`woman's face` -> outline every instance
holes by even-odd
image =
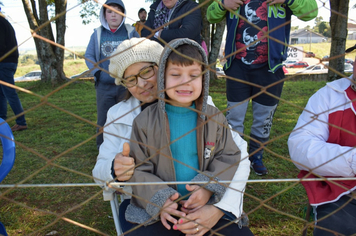
[[[137,77],[137,85],[127,89],[129,90],[129,91],[134,97],[142,102],[146,102],[148,103],[153,102],[156,98],[157,100],[157,70],[158,70],[157,66],[154,66],[155,73],[154,74],[151,78],[145,80],[138,76]],[[139,74],[142,70],[153,64],[149,62],[139,62],[131,65],[125,70],[124,75],[123,77],[126,78],[130,76],[134,76]]]
[[[178,0],[162,0],[163,4],[169,9],[173,8]]]

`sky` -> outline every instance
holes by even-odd
[[[67,10],[75,8],[67,12],[66,23],[67,26],[65,38],[65,46],[70,48],[76,46],[87,46],[94,29],[101,25],[99,19],[88,25],[83,25],[82,20],[79,15],[81,8],[78,4],[78,0],[68,0]],[[17,39],[20,51],[30,48],[35,48],[34,41],[31,36],[29,26],[23,7],[22,1],[18,0],[0,0],[4,4],[0,6],[2,11],[15,29]],[[146,3],[145,0],[123,0],[127,12],[126,23],[132,24],[138,20],[138,12],[141,7],[145,8],[148,13],[150,4],[151,3]],[[54,29],[53,25],[51,29]]]
[[[79,18],[80,6],[74,7],[78,4],[78,0],[68,0],[67,9],[75,8],[68,12],[66,20],[67,28],[65,38],[65,46],[69,48],[77,46],[87,46],[89,40],[94,28],[100,26],[100,21],[98,20],[88,25],[83,25],[80,16]],[[2,11],[13,26],[15,30],[20,51],[35,48],[34,41],[31,36],[26,16],[23,8],[22,1],[18,0],[0,0],[4,4],[0,7]],[[127,12],[126,23],[131,24],[138,20],[138,10],[142,7],[149,11],[150,3],[145,2],[145,0],[123,0]],[[317,0],[319,8],[319,12],[318,16],[322,16],[324,21],[329,21],[330,13],[329,0]],[[303,28],[310,24],[311,28],[315,25],[314,20],[306,22],[301,21],[295,17],[292,17],[292,26],[299,26],[299,28]],[[349,21],[356,24],[356,9],[350,7],[356,4],[356,0],[350,0]],[[326,6],[323,6],[324,2]]]

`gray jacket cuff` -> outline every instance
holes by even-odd
[[[168,198],[169,198],[176,193],[177,193],[177,191],[170,187],[168,188],[162,189],[157,192],[150,200],[150,204],[149,202],[146,206],[146,212],[152,217],[157,220],[159,218],[159,214],[163,206]]]
[[[206,185],[201,185],[199,186],[204,186],[204,188],[214,193],[211,197],[207,203],[208,204],[214,204],[220,201],[225,193],[226,189],[227,188],[223,185],[218,183],[210,183]],[[207,176],[203,174],[198,174],[191,180],[194,181],[202,181],[209,182],[210,180],[211,179]],[[219,179],[215,177],[214,180],[219,181]]]

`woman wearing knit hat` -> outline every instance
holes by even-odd
[[[116,181],[126,181],[130,179],[134,171],[135,164],[132,157],[122,155],[124,143],[129,141],[131,134],[132,124],[135,117],[144,109],[149,105],[157,101],[157,71],[160,58],[163,48],[159,43],[145,38],[134,38],[124,41],[118,46],[110,61],[109,70],[110,74],[115,78],[115,83],[124,85],[129,89],[125,100],[111,107],[107,115],[107,119],[104,129],[104,141],[100,148],[96,164],[93,170],[93,176],[96,182],[102,185],[104,189],[104,200],[111,200],[115,190],[107,187],[106,183]],[[233,137],[235,142],[241,151],[241,161],[234,177],[235,183],[231,183],[231,187],[226,192],[220,202],[213,205],[207,205],[193,213],[194,220],[198,220],[200,224],[207,226],[207,228],[212,228],[219,220],[223,216],[235,221],[243,224],[241,219],[243,195],[246,184],[240,181],[248,178],[250,170],[250,163],[248,159],[247,146],[246,142],[236,133],[232,132]],[[124,220],[124,213],[130,200],[125,200],[120,206],[120,222],[124,232],[130,229],[132,225]],[[187,224],[182,226],[182,232],[192,226]],[[131,192],[131,187],[125,187],[124,192]],[[210,95],[207,102],[213,105]],[[202,229],[198,235],[203,235],[205,229]]]

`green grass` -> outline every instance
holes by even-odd
[[[85,63],[85,60],[83,59],[77,59],[75,60],[65,60],[64,63],[64,73],[65,73],[67,77],[78,74],[88,69]],[[16,72],[14,78],[19,77],[25,75],[25,74],[35,70],[40,70],[40,66],[38,65],[32,64],[30,65],[19,65]]]
[[[26,111],[26,118],[29,126],[28,130],[14,133],[16,144],[16,161],[13,169],[1,184],[92,183],[91,172],[96,161],[97,151],[95,141],[96,103],[94,86],[91,80],[69,84],[47,98],[43,97],[54,91],[53,87],[36,82],[24,82],[15,84],[21,88],[28,89],[32,94],[18,91],[23,106]],[[102,200],[102,190],[98,187],[39,187],[35,188],[1,188],[0,203],[0,219],[5,225],[9,235],[45,235],[53,231],[57,231],[59,235],[115,235],[115,230],[109,203]],[[300,184],[282,182],[276,183],[252,183],[247,185],[244,205],[244,209],[250,220],[250,227],[255,235],[300,235],[304,217],[303,213],[307,203],[307,198],[304,190]],[[272,142],[267,146],[265,158],[270,174],[263,178],[279,179],[296,178],[298,171],[294,165],[290,162],[287,145],[287,139],[309,97],[326,82],[292,81],[287,81],[281,98],[295,105],[295,107],[281,100],[275,116],[271,136]],[[226,109],[225,86],[224,78],[213,82],[211,88],[211,94],[217,107],[221,109]],[[245,119],[247,128],[251,126],[251,106]],[[9,117],[8,122],[10,126],[14,124],[12,109],[8,108]],[[249,179],[262,179],[252,172]],[[265,205],[260,203],[266,199]],[[248,128],[246,134],[250,133]]]

